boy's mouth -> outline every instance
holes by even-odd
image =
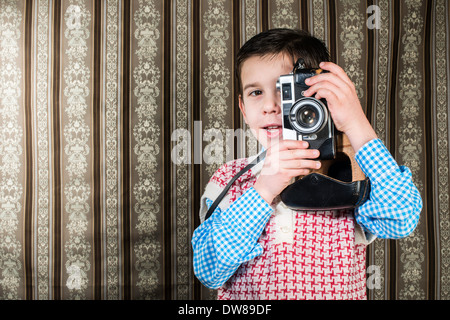
[[[266,130],[268,136],[271,137],[275,137],[281,135],[282,131],[282,126],[278,125],[269,125],[265,127],[262,129]]]
[[[265,130],[273,132],[271,131],[274,131],[279,130],[281,127],[282,126],[268,126],[264,128]]]

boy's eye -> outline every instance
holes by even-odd
[[[257,96],[262,94],[262,91],[260,90],[256,90],[252,91],[248,94],[251,96]]]

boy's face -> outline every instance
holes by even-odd
[[[274,56],[266,56],[262,57],[254,56],[249,58],[243,62],[241,69],[241,80],[243,91],[239,98],[239,107],[243,114],[245,121],[261,144],[267,149],[272,143],[277,142],[282,139],[282,114],[280,105],[281,101],[280,93],[276,88],[276,83],[280,75],[288,74],[292,71],[293,67],[292,59],[286,55],[281,54]]]

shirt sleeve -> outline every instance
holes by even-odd
[[[361,225],[366,232],[380,238],[391,239],[399,239],[407,236],[414,230],[418,223],[423,204],[420,194],[412,180],[412,174],[409,168],[398,165],[380,139],[374,139],[362,147],[357,153],[355,158],[362,170],[370,180],[371,184],[371,190],[369,200],[361,206],[355,210],[355,216],[357,223]]]
[[[217,207],[211,216],[198,227],[194,232],[192,239],[194,272],[199,280],[206,286],[212,289],[216,289],[222,286],[234,273],[241,264],[263,254],[263,249],[257,242],[265,227],[273,211],[272,207],[258,194],[254,188],[250,188],[224,211]],[[207,200],[207,205],[211,207],[212,201]]]

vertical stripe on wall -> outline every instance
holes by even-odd
[[[162,107],[162,72],[161,68],[162,54],[162,3],[158,1],[133,1],[132,7],[133,25],[132,32],[133,36],[131,48],[132,52],[132,76],[131,123],[132,137],[131,148],[132,170],[131,174],[132,202],[132,242],[132,297],[138,296],[144,299],[154,299],[163,295],[162,281],[163,269],[161,265],[162,253],[160,216],[163,212],[161,203],[162,175],[161,161],[162,153],[161,137]]]
[[[31,1],[24,2],[24,46],[30,49],[24,51],[24,89],[23,93],[24,97],[24,142],[25,168],[24,172],[26,181],[24,191],[24,210],[23,214],[24,226],[24,236],[23,240],[24,246],[24,258],[25,284],[25,295],[29,300],[32,296],[32,252],[31,248],[32,244],[31,231],[32,225],[33,191],[34,169],[33,160],[32,125],[32,108],[31,103],[32,99],[31,95],[32,55],[32,14],[33,6]]]
[[[431,213],[426,211],[427,206],[424,179],[427,179],[424,175],[425,169],[423,115],[424,110],[423,89],[423,72],[420,72],[424,39],[424,4],[420,2],[404,2],[401,6],[402,25],[399,52],[401,59],[397,62],[400,68],[398,78],[398,102],[397,115],[398,141],[396,145],[399,162],[406,165],[411,169],[414,182],[421,193],[424,204],[424,209],[418,226],[410,237],[397,241],[398,259],[397,263],[398,283],[396,298],[403,299],[426,299],[428,294],[427,289],[427,281],[428,277],[426,265],[427,251],[425,240],[427,224],[426,216]]]
[[[377,5],[381,12],[380,21],[381,28],[373,32],[373,41],[372,48],[374,49],[373,60],[373,64],[366,67],[372,68],[373,97],[372,115],[371,113],[372,124],[378,136],[385,144],[389,148],[388,130],[389,126],[389,102],[389,92],[390,84],[389,71],[391,67],[392,61],[389,57],[392,51],[392,40],[391,36],[392,32],[392,21],[391,17],[392,7],[391,1],[385,0],[374,1],[374,5]],[[369,249],[367,256],[367,265],[376,265],[379,269],[379,274],[378,287],[368,291],[368,297],[371,299],[384,299],[388,298],[387,287],[384,280],[388,278],[388,267],[386,266],[389,241],[385,240],[376,240]]]
[[[104,258],[101,260],[103,272],[102,281],[104,285],[104,299],[122,299],[121,285],[123,280],[122,275],[122,248],[120,240],[122,237],[121,220],[122,195],[119,188],[122,184],[121,157],[121,146],[122,134],[120,128],[122,117],[122,113],[120,100],[122,88],[120,78],[122,51],[122,30],[121,26],[122,14],[122,9],[119,1],[105,1],[103,3],[102,58],[102,87],[101,124],[103,131],[100,138],[103,142],[101,151],[103,160],[100,171],[103,178],[102,183],[104,191],[100,196],[103,210],[103,216],[101,220],[103,238],[101,251]]]
[[[432,103],[433,109],[431,113],[435,115],[431,126],[434,130],[433,135],[433,148],[434,162],[433,164],[435,181],[433,187],[436,191],[433,198],[435,211],[440,213],[434,216],[435,220],[434,224],[436,247],[435,251],[436,273],[436,299],[450,299],[450,278],[449,271],[450,264],[449,253],[450,240],[449,233],[450,228],[449,211],[449,184],[448,119],[448,107],[450,104],[450,98],[448,90],[450,86],[449,76],[450,72],[449,59],[449,24],[444,17],[450,13],[450,7],[447,1],[437,1],[432,13],[432,55],[430,69],[432,72]]]
[[[201,51],[200,107],[201,114],[200,123],[202,131],[203,151],[201,155],[202,160],[201,181],[201,190],[203,190],[212,174],[225,162],[231,150],[224,145],[226,130],[232,128],[233,113],[232,108],[234,100],[232,96],[232,51],[233,38],[232,27],[232,2],[226,1],[200,0],[201,17],[200,44]],[[210,298],[214,296],[214,291],[206,290],[202,295]]]
[[[193,299],[193,276],[192,256],[190,248],[190,237],[193,231],[192,210],[192,192],[190,186],[192,179],[191,165],[193,161],[193,154],[190,149],[192,140],[193,122],[191,113],[192,107],[192,86],[189,80],[192,73],[192,0],[177,0],[172,7],[172,28],[171,32],[172,42],[172,67],[171,106],[172,118],[171,123],[173,130],[171,134],[172,148],[170,161],[172,165],[171,193],[172,197],[171,204],[172,234],[176,235],[173,244],[173,269],[172,280],[175,285],[173,286],[171,298],[176,299]]]
[[[122,65],[121,69],[121,84],[122,88],[121,93],[122,114],[121,128],[118,128],[122,136],[122,140],[117,142],[121,147],[122,165],[119,165],[119,169],[122,173],[121,178],[122,183],[119,187],[122,201],[121,213],[119,216],[122,222],[121,230],[122,234],[119,244],[121,248],[121,254],[122,260],[118,262],[122,264],[122,271],[119,277],[122,277],[122,289],[123,299],[130,300],[131,298],[131,229],[130,224],[131,209],[131,181],[130,177],[131,173],[130,126],[131,98],[132,94],[131,89],[131,55],[130,51],[131,45],[131,2],[122,2],[123,21],[121,24],[123,32],[121,37],[123,52],[121,61]]]
[[[51,139],[52,135],[51,114],[51,83],[52,59],[51,48],[52,26],[51,21],[52,1],[37,1],[34,6],[34,36],[35,41],[33,59],[33,110],[34,114],[33,139],[33,152],[35,157],[34,168],[36,175],[33,186],[34,193],[33,198],[37,200],[34,207],[32,232],[33,238],[33,251],[32,260],[34,277],[32,294],[35,299],[52,299],[52,267],[52,251],[51,232],[53,208],[52,193],[52,159],[51,155],[52,145]]]
[[[101,165],[104,161],[102,159],[101,133],[103,129],[101,122],[101,116],[102,112],[101,103],[101,96],[100,87],[104,80],[101,67],[103,58],[101,54],[96,54],[92,56],[92,65],[91,70],[93,71],[92,80],[92,138],[92,178],[93,192],[92,201],[93,223],[92,229],[93,237],[93,282],[96,289],[93,293],[94,299],[101,299],[103,289],[101,285],[102,281],[102,267],[101,269],[102,257],[101,226],[102,217],[101,214],[101,201],[104,185],[101,180]],[[93,52],[101,52],[102,48],[101,29],[102,14],[101,1],[94,1],[93,5],[92,42]]]
[[[92,39],[92,16],[93,10],[91,2],[79,0],[62,2],[62,46],[63,58],[61,62],[63,76],[61,101],[64,106],[61,110],[62,138],[62,170],[67,173],[62,180],[62,225],[66,227],[62,228],[63,281],[66,285],[63,290],[63,295],[71,299],[88,299],[93,298],[88,285],[93,280],[92,271],[93,237],[89,236],[93,227],[92,210],[93,185],[91,181],[92,171],[92,131],[91,127],[92,115],[92,82],[92,47],[87,45]]]
[[[53,280],[52,287],[53,299],[61,299],[62,295],[61,289],[62,285],[61,275],[62,271],[61,246],[61,230],[62,202],[61,197],[62,193],[61,184],[62,179],[61,174],[61,158],[62,150],[60,146],[61,144],[61,69],[60,60],[61,62],[61,32],[62,28],[61,23],[62,19],[61,6],[61,1],[53,1],[53,16],[54,20],[53,29],[53,46],[52,50],[53,54],[52,83],[52,114],[53,130],[52,141],[53,175],[53,210],[53,217],[52,232],[53,246],[50,246],[52,253],[50,255],[53,259]]]

